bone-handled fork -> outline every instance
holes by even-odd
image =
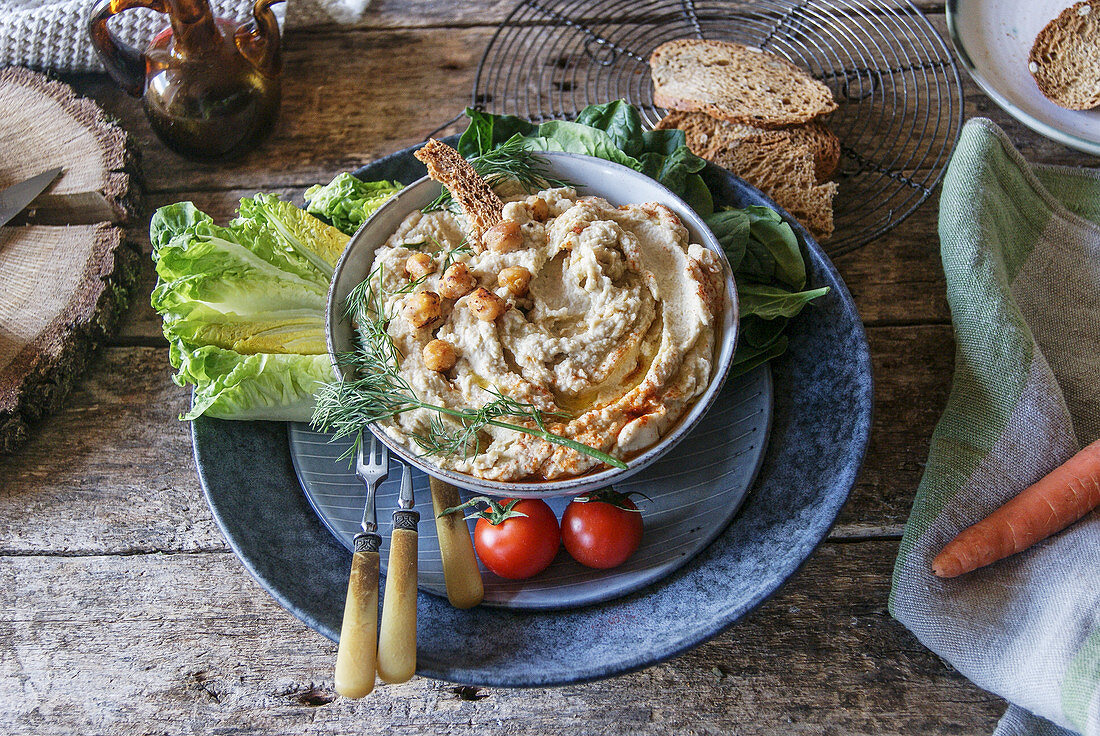
[[[393,514],[393,527],[390,543],[390,551],[379,638],[377,667],[379,677],[385,682],[393,684],[408,681],[415,674],[416,658],[418,538],[417,527],[419,513],[415,511],[410,467],[404,466],[398,503],[399,507]]]
[[[388,473],[388,457],[385,447],[381,447],[372,434],[369,459],[364,456],[363,443],[359,444],[356,461],[356,474],[365,483],[367,492],[361,524],[362,532],[354,536],[354,550],[335,669],[335,688],[339,694],[352,698],[361,698],[373,690],[375,682],[378,632],[379,553],[381,538],[377,531],[375,497],[378,486]]]

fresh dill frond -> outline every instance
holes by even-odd
[[[568,182],[547,175],[545,161],[537,152],[527,149],[522,138],[517,136],[510,139],[496,148],[470,159],[470,163],[478,174],[493,188],[511,180],[516,181],[528,192],[554,187],[570,186]],[[445,209],[454,211],[453,197],[445,187],[439,197],[422,210],[428,212]]]
[[[442,264],[441,272],[445,273],[454,260],[455,256],[460,255],[465,255],[472,256],[474,251],[465,238],[462,242],[452,248],[446,250]]]

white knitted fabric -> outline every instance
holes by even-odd
[[[0,68],[16,65],[61,72],[83,72],[104,70],[89,40],[87,29],[87,16],[93,0],[0,0]],[[292,27],[331,24],[356,24],[361,22],[369,0],[289,0],[273,7],[281,25]],[[134,9],[118,14],[109,24],[119,39],[143,49],[155,34],[167,25],[167,16],[144,9]],[[241,21],[251,18],[252,1],[248,0],[209,0],[215,15]]]

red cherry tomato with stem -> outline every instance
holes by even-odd
[[[474,543],[479,559],[493,573],[508,579],[525,579],[538,574],[550,566],[562,542],[557,517],[546,503],[537,499],[506,499],[498,500],[477,496],[461,506],[442,512],[447,513],[483,503],[488,507],[484,510],[475,512],[478,517],[474,532]]]
[[[588,567],[599,569],[607,569],[617,567],[627,560],[639,547],[643,533],[643,521],[636,505],[625,495],[608,488],[574,499],[567,507],[562,518],[561,528],[562,538],[567,551],[578,562]]]

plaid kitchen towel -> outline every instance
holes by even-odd
[[[1100,171],[1028,164],[1003,132],[987,119],[968,121],[944,179],[939,224],[942,256],[957,345],[953,385],[946,409],[933,435],[928,461],[903,538],[893,577],[889,609],[919,640],[975,683],[1012,703],[997,729],[997,736],[1078,733],[1100,736],[1100,514],[1095,513],[1030,550],[964,576],[944,580],[931,574],[931,561],[945,543],[1100,436]]]
[[[0,0],[0,68],[14,65],[61,72],[104,71],[92,47],[87,31],[87,17],[94,0]],[[298,27],[338,23],[353,24],[361,22],[369,0],[289,0],[272,8],[283,26]],[[156,33],[167,25],[167,16],[142,8],[122,12],[110,21],[110,26],[120,39],[139,48],[144,48]],[[209,0],[215,15],[241,22],[251,18],[252,0]]]

